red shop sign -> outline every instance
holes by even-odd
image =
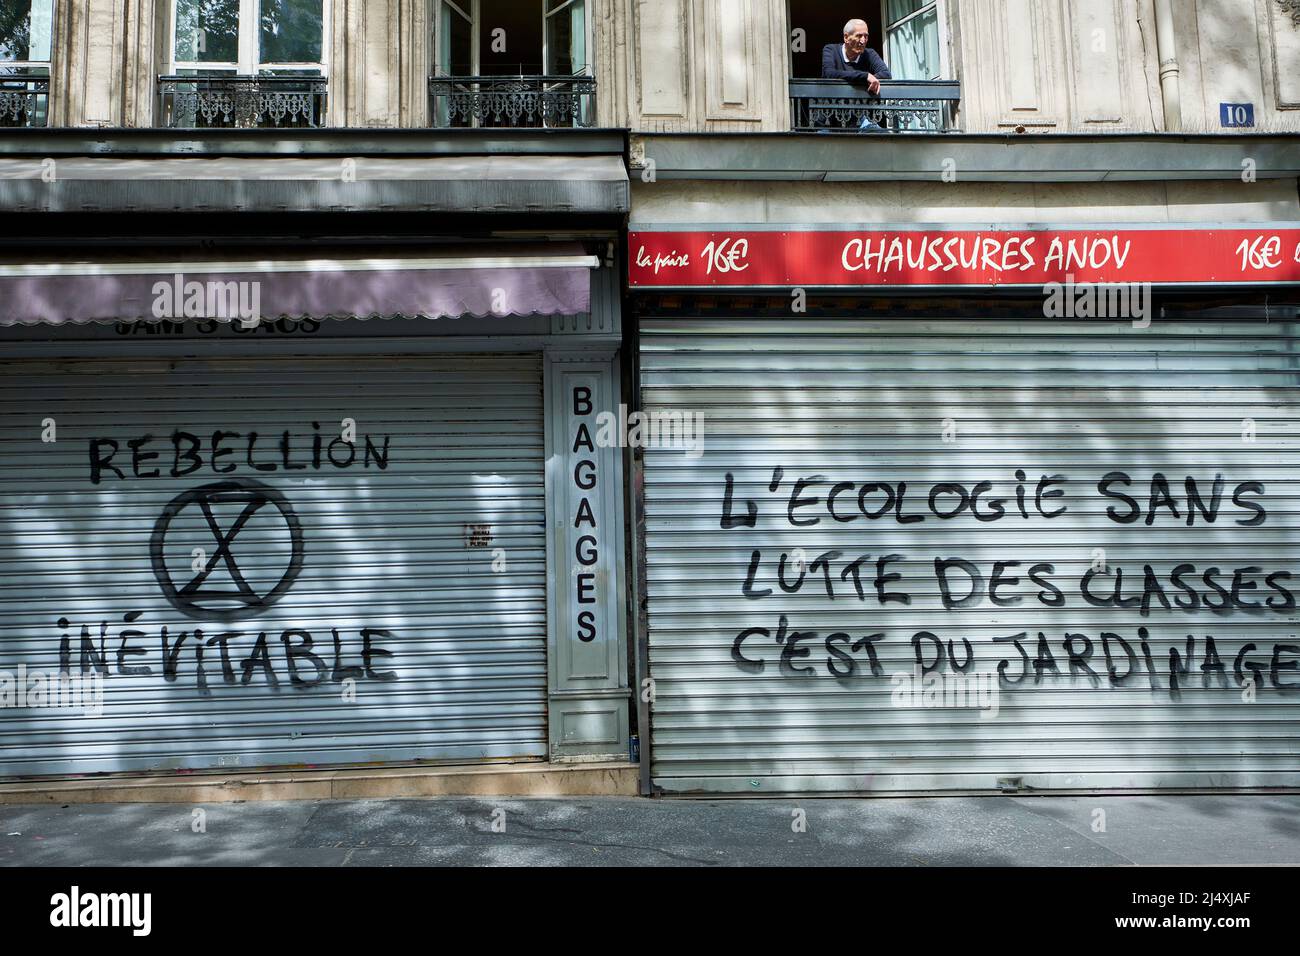
[[[1300,283],[1300,229],[1259,227],[1226,229],[958,230],[799,231],[631,231],[629,285],[643,288],[790,287],[1037,286],[1052,282],[1185,284]]]

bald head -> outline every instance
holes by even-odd
[[[869,29],[867,24],[864,20],[856,18],[850,20],[845,24],[843,39],[848,61],[856,60],[866,48],[869,40]]]

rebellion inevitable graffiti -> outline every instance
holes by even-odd
[[[304,691],[323,684],[355,680],[398,681],[396,672],[377,670],[376,663],[395,655],[377,644],[380,639],[393,639],[391,630],[361,627],[356,636],[344,637],[339,628],[330,628],[329,644],[322,648],[313,633],[303,628],[278,629],[274,632],[225,630],[209,634],[202,629],[171,631],[164,624],[153,639],[157,648],[156,668],[139,660],[149,656],[148,633],[137,626],[143,612],[133,610],[122,617],[126,628],[103,620],[95,626],[81,624],[79,638],[74,641],[71,621],[60,617],[59,669],[61,674],[143,677],[159,674],[170,684],[181,676],[183,656],[193,658],[192,676],[200,696],[211,696],[211,681],[233,686],[248,686],[256,677],[272,690],[282,687],[282,673],[290,687]],[[280,658],[279,673],[273,660]]]
[[[212,696],[212,685],[249,686],[254,680],[276,692],[284,685],[296,690],[365,679],[384,682],[399,680],[397,671],[380,669],[395,653],[379,643],[395,639],[390,629],[368,626],[306,628],[292,625],[243,630],[227,629],[225,623],[261,615],[287,594],[302,569],[305,551],[303,530],[294,508],[282,492],[253,478],[237,477],[193,487],[173,497],[164,507],[149,538],[149,562],[161,592],[173,610],[196,622],[193,627],[155,625],[151,633],[139,626],[146,611],[130,610],[118,621],[103,620],[78,627],[66,617],[59,618],[59,673],[108,677],[161,677],[170,684],[180,679],[185,659],[192,661],[192,678],[200,696]],[[246,442],[246,464],[258,471],[359,467],[389,468],[389,436],[377,442],[367,435],[359,442],[339,437],[327,442],[314,422],[315,435],[296,443],[287,430],[279,440],[279,460],[255,460],[258,434],[215,431],[208,445],[187,432],[175,431],[170,438],[171,476],[187,475],[205,466],[222,473],[236,470],[236,463],[223,460],[235,450],[224,443]],[[154,436],[146,435],[124,442],[130,457],[118,467],[113,460],[123,443],[102,437],[90,442],[90,479],[95,485],[109,472],[124,480],[126,467],[137,478],[157,478],[161,469],[148,465],[162,453],[148,450]],[[287,546],[242,548],[237,538],[257,520],[261,535],[282,538]],[[309,448],[303,461],[291,462],[290,443]],[[154,664],[147,663],[150,642],[158,649]],[[187,517],[186,530],[176,531],[177,516]]]
[[[987,604],[999,608],[1037,605],[1054,609],[1077,605],[1128,610],[1145,619],[1154,611],[1234,613],[1283,619],[1297,608],[1291,569],[1248,565],[1229,567],[1182,562],[1161,573],[1151,564],[1127,567],[1096,561],[1082,574],[1065,574],[1051,561],[1001,560],[982,564],[949,553],[933,557],[932,582],[945,612]],[[1003,652],[995,663],[1001,686],[1038,685],[1048,676],[1082,677],[1096,687],[1143,680],[1174,698],[1197,677],[1202,687],[1250,684],[1280,692],[1299,690],[1300,643],[1279,641],[1266,648],[1248,641],[1228,650],[1208,634],[1186,636],[1184,645],[1169,647],[1167,660],[1157,660],[1148,626],[1129,633],[1102,631],[1092,635],[1067,630],[1061,635],[1024,631],[992,638]],[[834,481],[821,474],[786,480],[784,467],[776,467],[768,485],[788,528],[812,528],[820,524],[885,521],[905,526],[937,521],[1053,521],[1070,512],[1063,499],[1067,476],[1055,474],[1030,479],[1024,470],[1015,470],[1015,482],[967,484],[945,481],[911,493],[906,483]],[[1116,470],[1102,476],[1094,485],[1107,521],[1119,525],[1188,527],[1227,522],[1247,528],[1266,524],[1263,482],[1187,476],[1175,481],[1158,472],[1141,481]],[[912,605],[913,596],[898,570],[903,554],[855,555],[832,549],[815,555],[788,551],[766,556],[758,548],[752,550],[740,591],[749,601],[760,602],[772,595],[806,593],[875,606]],[[861,675],[884,676],[876,646],[890,637],[883,631],[861,634],[804,630],[783,613],[769,626],[749,627],[734,636],[730,657],[740,670],[760,674],[772,663],[785,678],[827,676],[845,682]],[[916,668],[924,675],[942,669],[965,674],[976,668],[977,650],[966,637],[945,640],[930,629],[907,634]],[[719,527],[741,533],[759,526],[759,507],[753,500],[737,501],[732,474],[726,474]]]
[[[387,469],[390,455],[390,436],[385,436],[378,443],[367,434],[358,441],[335,435],[322,434],[320,422],[312,422],[313,434],[297,436],[286,430],[277,435],[220,430],[201,436],[177,429],[164,439],[147,433],[124,441],[106,437],[92,438],[89,443],[89,479],[96,486],[109,475],[125,481],[129,474],[136,479],[158,479],[165,473],[170,478],[184,477],[205,469],[218,474],[228,474],[243,469],[264,473],[330,469],[365,468]]]
[[[184,492],[167,504],[155,525],[150,541],[150,558],[155,577],[169,603],[186,616],[198,619],[233,620],[256,615],[277,602],[293,583],[301,569],[303,560],[303,544],[301,527],[295,512],[285,497],[273,488],[251,478],[207,484]],[[262,511],[274,511],[289,539],[289,552],[283,572],[276,584],[264,593],[260,593],[246,580],[232,549],[233,541],[253,516]],[[215,547],[203,566],[178,587],[166,560],[166,538],[174,520],[191,507],[201,511]],[[243,509],[228,528],[222,529],[216,518],[213,508],[223,504],[238,504]],[[222,590],[205,585],[220,562],[234,585],[232,590]]]

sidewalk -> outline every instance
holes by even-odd
[[[0,806],[0,866],[212,865],[622,865],[626,866],[727,865],[1066,865],[1070,866],[1300,864],[1300,794],[1213,796],[995,797],[737,800],[655,800],[613,797],[554,799],[487,798],[221,803],[204,806],[139,804]]]

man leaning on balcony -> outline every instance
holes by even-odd
[[[856,18],[848,21],[844,27],[842,44],[828,44],[823,48],[822,77],[845,80],[855,83],[865,83],[871,95],[879,95],[881,79],[892,79],[892,75],[887,65],[879,54],[867,46],[869,39],[869,28],[865,21]],[[861,131],[871,133],[886,131],[865,113],[859,127]]]

